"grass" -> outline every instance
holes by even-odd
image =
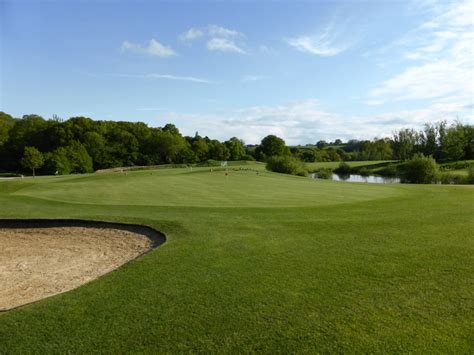
[[[95,281],[77,289],[0,315],[0,353],[39,352],[229,352],[351,352],[473,353],[474,347],[474,278],[472,274],[474,263],[474,210],[472,186],[355,184],[323,181],[266,172],[257,164],[229,169],[228,177],[220,170],[210,172],[209,168],[166,169],[151,171],[36,178],[0,181],[0,218],[70,218],[137,223],[153,227],[167,234],[167,242],[154,251]]]
[[[367,167],[369,168],[373,166],[384,165],[386,165],[390,163],[396,161],[383,160],[385,161],[346,161],[346,162],[351,168],[360,167]],[[310,172],[315,171],[322,168],[330,168],[335,169],[339,167],[340,163],[341,162],[315,162],[313,163],[305,163],[305,164]]]

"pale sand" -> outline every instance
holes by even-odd
[[[150,230],[145,228],[117,225],[109,225],[97,223],[90,223],[74,222],[72,226],[41,226],[31,226],[25,221],[27,228],[21,228],[17,225],[13,228],[6,228],[0,224],[0,311],[4,311],[73,289],[111,271],[142,254],[157,245],[156,240],[150,239]]]

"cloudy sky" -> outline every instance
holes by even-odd
[[[48,1],[0,0],[0,109],[17,117],[33,112],[49,118],[54,114],[64,118],[81,115],[94,118],[145,122],[152,126],[161,126],[171,121],[185,134],[192,136],[195,132],[222,140],[236,135],[247,143],[258,143],[266,134],[277,134],[291,144],[313,143],[321,139],[371,138],[385,136],[402,127],[420,128],[424,123],[445,120],[474,124],[474,1],[312,1],[78,1]]]

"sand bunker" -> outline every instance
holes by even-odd
[[[164,237],[148,228],[104,223],[36,221],[37,222],[0,221],[0,311],[4,311],[60,293],[70,290],[113,270],[163,242]]]

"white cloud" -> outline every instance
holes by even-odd
[[[207,43],[207,48],[211,51],[215,51],[230,52],[243,54],[247,53],[232,40],[225,38],[211,38]]]
[[[178,37],[181,41],[190,42],[205,36],[208,38],[207,43],[207,49],[211,51],[219,51],[233,53],[246,54],[246,52],[243,48],[245,40],[245,35],[237,30],[230,29],[220,26],[211,24],[206,27],[198,28],[194,27],[183,33]]]
[[[182,41],[191,41],[199,38],[203,36],[204,35],[203,31],[197,28],[190,28],[189,30],[179,35],[179,39]]]
[[[208,32],[209,36],[213,37],[228,38],[234,38],[245,37],[243,33],[239,32],[238,31],[229,29],[215,25],[209,25],[208,28]]]
[[[164,45],[152,38],[146,45],[138,44],[127,41],[123,42],[121,47],[123,51],[128,51],[136,53],[152,55],[152,56],[165,57],[176,56],[177,54],[172,48]]]
[[[203,83],[207,84],[212,83],[211,81],[204,79],[196,77],[188,76],[181,76],[166,74],[159,74],[152,73],[148,74],[111,74],[112,76],[119,77],[131,78],[148,79],[162,79],[180,81],[187,81],[197,83]]]
[[[345,30],[345,25],[341,24],[337,30],[334,24],[330,24],[322,32],[312,35],[305,35],[286,39],[286,43],[300,51],[320,56],[334,56],[344,51],[349,48],[349,43],[344,43],[341,39]]]
[[[370,139],[391,136],[393,132],[402,128],[422,129],[424,123],[443,120],[454,121],[457,117],[470,124],[474,123],[474,117],[472,108],[458,103],[460,98],[453,97],[436,102],[430,106],[409,110],[403,110],[363,116],[350,116],[329,112],[322,107],[318,100],[312,99],[298,101],[276,106],[256,106],[225,113],[221,116],[217,115],[209,115],[187,114],[173,112],[158,116],[161,124],[173,120],[184,134],[191,135],[196,131],[205,132],[208,136],[223,140],[233,136],[237,136],[249,144],[258,144],[267,134],[274,134],[281,137],[289,144],[302,144],[313,143],[321,139],[331,140],[340,139]]]
[[[347,48],[341,47],[337,47],[333,45],[330,41],[323,37],[319,37],[299,36],[301,37],[291,38],[286,41],[289,45],[294,47],[300,51],[309,53],[320,56],[334,56],[340,53]]]
[[[457,3],[437,4],[432,12],[434,17],[390,46],[392,56],[400,49],[405,59],[411,60],[409,66],[399,73],[377,85],[369,94],[369,101],[389,102],[407,100],[437,100],[448,97],[462,98],[464,104],[473,103],[474,91],[474,63],[473,59],[474,27],[474,1],[471,0]]]

